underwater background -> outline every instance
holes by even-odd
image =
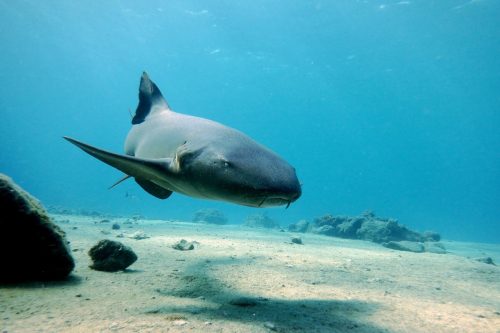
[[[0,169],[46,205],[114,214],[139,214],[153,218],[190,220],[197,209],[210,207],[222,210],[233,223],[241,223],[247,215],[264,211],[283,225],[329,213],[356,215],[368,209],[380,216],[395,218],[412,229],[439,231],[445,239],[500,243],[500,15],[500,2],[492,0],[388,1],[95,1],[0,1]],[[63,134],[120,154],[138,99],[138,86],[141,73],[146,70],[175,111],[212,119],[240,130],[277,152],[294,166],[303,185],[303,196],[289,208],[257,209],[190,198],[175,193],[164,202],[149,195],[130,179],[111,190],[107,188],[122,176],[120,172],[92,158],[62,139]]]

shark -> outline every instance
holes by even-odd
[[[172,110],[156,84],[144,72],[141,77],[139,88],[139,102],[132,120],[132,126],[125,140],[124,155],[104,150],[67,136],[64,138],[93,157],[119,170],[125,174],[115,185],[129,178],[135,179],[136,183],[148,193],[159,199],[167,199],[174,192],[195,198],[222,201],[252,207],[288,206],[301,196],[302,190],[295,169],[279,155],[242,132],[212,120],[176,112]]]

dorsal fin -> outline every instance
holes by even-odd
[[[161,92],[154,82],[150,80],[146,72],[143,72],[140,83],[139,92],[139,103],[136,110],[135,115],[132,120],[132,124],[139,124],[143,122],[148,115],[156,110],[170,109],[168,105]]]

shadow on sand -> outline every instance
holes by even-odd
[[[28,289],[45,288],[57,288],[67,286],[75,286],[81,284],[83,279],[79,276],[71,274],[69,276],[63,279],[55,280],[40,280],[34,281],[12,282],[6,281],[0,282],[0,288],[24,288]]]
[[[205,321],[220,320],[238,322],[261,328],[265,325],[271,330],[281,332],[387,332],[387,330],[371,325],[367,318],[375,313],[378,305],[374,303],[352,300],[297,299],[295,300],[263,297],[257,294],[245,294],[240,292],[233,287],[210,276],[205,269],[206,265],[200,263],[189,267],[179,279],[177,284],[154,290],[161,296],[169,296],[164,305],[143,311],[149,315],[182,314],[188,318],[195,316]],[[176,297],[203,300],[199,306],[180,306],[172,303],[172,296]],[[225,265],[221,260],[217,265]],[[234,265],[234,259],[229,262]]]

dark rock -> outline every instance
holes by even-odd
[[[385,247],[396,250],[412,252],[419,253],[424,252],[424,246],[422,243],[410,241],[391,241],[381,244]]]
[[[181,239],[178,243],[174,244],[173,247],[174,249],[183,251],[192,250],[195,248],[194,244],[196,243],[192,242],[189,242],[184,239]]]
[[[301,238],[299,237],[292,237],[291,240],[292,243],[296,244],[300,244],[302,245],[303,243]]]
[[[73,269],[75,264],[64,233],[61,228],[52,222],[40,202],[18,186],[7,176],[0,174],[0,254],[1,258],[0,275],[0,282],[17,282],[33,280],[43,280],[62,279],[67,277]]]
[[[477,261],[480,262],[481,262],[486,264],[495,265],[495,264],[492,258],[490,257],[482,257],[481,258],[477,258],[473,259]]]
[[[119,230],[121,228],[119,224],[118,223],[114,223],[112,226],[112,229],[115,230]]]
[[[101,240],[90,249],[88,253],[94,263],[89,268],[100,271],[113,272],[126,269],[137,260],[137,256],[131,248],[119,242],[110,240]]]
[[[245,226],[250,227],[263,228],[274,229],[278,229],[280,228],[279,223],[269,217],[265,213],[263,214],[254,214],[247,217],[244,223]]]
[[[306,220],[301,220],[296,223],[292,224],[289,225],[288,230],[288,231],[293,232],[297,232],[304,233],[308,231],[309,227],[309,222]]]
[[[207,209],[202,209],[197,211],[194,216],[193,221],[193,222],[197,222],[215,224],[222,225],[227,224],[228,220],[226,216],[220,211],[216,209],[206,208]]]

